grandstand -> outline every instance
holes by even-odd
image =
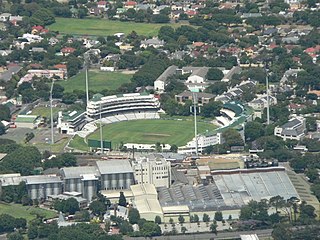
[[[160,108],[160,104],[157,98],[153,97],[155,96],[151,94],[130,93],[129,94],[106,96],[105,97],[100,94],[95,94],[88,104],[87,109],[87,117],[94,119],[100,119],[100,113],[102,118],[111,117],[111,122],[124,121],[128,120],[143,119],[150,119],[157,118],[157,112]]]
[[[217,123],[223,127],[229,126],[231,124],[236,120],[238,119],[238,118],[242,113],[244,109],[243,109],[242,105],[236,102],[229,102],[231,103],[226,103],[224,104],[222,109],[220,110],[221,116],[216,117],[216,119]]]

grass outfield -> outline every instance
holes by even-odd
[[[131,81],[132,75],[118,72],[109,72],[93,71],[89,71],[88,77],[89,81],[89,89],[95,91],[104,90],[102,89],[114,90],[118,88],[124,83],[127,83]],[[71,92],[74,90],[81,90],[85,91],[85,72],[81,72],[75,76],[72,77],[65,81],[61,81],[57,82],[64,87],[66,92]]]
[[[43,117],[50,118],[51,114],[50,108],[48,107],[37,107],[33,109],[31,115],[39,115]],[[54,108],[53,106],[53,116],[56,116],[61,109],[59,108]]]
[[[112,35],[121,32],[127,34],[131,33],[132,31],[136,31],[140,35],[153,36],[157,35],[160,28],[165,25],[169,25],[175,27],[182,26],[178,23],[170,24],[161,24],[143,23],[127,22],[115,21],[103,19],[86,19],[64,18],[56,18],[56,22],[48,27],[52,31],[58,31],[63,34],[89,35],[104,36]]]
[[[7,214],[11,215],[16,218],[24,218],[28,221],[29,221],[36,218],[38,214],[39,215],[45,218],[52,218],[57,216],[57,213],[53,211],[47,210],[41,208],[30,206],[23,206],[20,204],[16,204],[0,203],[0,214]]]
[[[120,142],[129,143],[140,143],[153,144],[157,142],[169,144],[171,145],[174,144],[178,146],[182,146],[192,139],[194,135],[194,125],[193,121],[186,121],[164,120],[142,120],[126,121],[105,125],[103,128],[103,136],[104,140],[111,140],[112,142],[113,148],[116,148]],[[210,131],[216,128],[216,126],[212,124],[203,122],[198,122],[198,132],[203,133],[207,131]],[[99,131],[98,129],[95,133],[91,134],[88,138],[93,139],[100,139]]]

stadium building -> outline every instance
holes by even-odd
[[[58,120],[57,129],[58,127],[60,133],[65,134],[73,134],[79,130],[83,129],[82,128],[85,124],[86,123],[85,118],[85,112],[83,111],[79,111],[65,112],[59,111],[58,116]]]
[[[92,99],[88,104],[87,109],[87,116],[93,119],[99,119],[101,113],[101,117],[111,122],[109,123],[120,121],[140,119],[148,119],[159,118],[158,113],[157,113],[160,108],[160,103],[157,98],[155,98],[153,94],[139,93],[131,93],[129,94],[106,96],[105,97],[100,94],[95,94]]]

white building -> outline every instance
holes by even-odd
[[[284,140],[300,140],[305,136],[306,128],[306,119],[302,117],[295,117],[291,119],[286,123],[284,125],[275,127],[274,131],[274,135],[280,137]]]
[[[267,95],[263,95],[255,99],[248,103],[248,106],[252,107],[254,109],[255,113],[254,113],[256,118],[257,117],[261,118],[264,109],[267,108]],[[272,106],[277,104],[277,100],[276,97],[272,96],[269,96],[269,106]]]
[[[207,135],[209,136],[202,135],[198,135],[197,139],[198,147],[198,152],[202,152],[205,148],[211,145],[215,145],[223,143],[222,142],[222,138],[221,133],[218,133],[214,135]],[[187,143],[187,145],[183,146],[178,148],[178,153],[182,154],[186,154],[195,153],[196,145],[196,140],[194,137],[192,140]]]
[[[79,111],[65,112],[59,111],[58,116],[58,120],[57,129],[58,127],[60,133],[65,134],[74,134],[78,131],[82,129],[86,122],[85,119],[85,111]]]
[[[134,171],[135,181],[138,184],[142,184],[146,183],[153,184],[157,187],[169,187],[171,184],[171,163],[160,156],[151,154],[147,157],[141,158],[133,162],[133,167]]]

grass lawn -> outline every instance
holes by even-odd
[[[24,218],[28,221],[35,219],[37,215],[41,215],[45,218],[52,218],[57,216],[57,213],[53,211],[48,210],[37,207],[29,206],[23,206],[19,204],[14,204],[2,203],[1,201],[0,206],[0,214],[7,214],[11,215],[16,218]]]
[[[43,117],[46,117],[48,120],[50,117],[50,113],[51,115],[50,108],[51,107],[37,107],[33,109],[31,115],[39,115]],[[59,108],[53,108],[53,116],[57,115],[59,110],[62,110]]]
[[[104,36],[112,35],[121,32],[127,34],[131,33],[132,31],[136,31],[140,35],[153,36],[157,35],[157,34],[162,25],[169,25],[175,27],[182,26],[178,23],[172,24],[161,24],[143,23],[127,22],[115,21],[103,19],[86,19],[64,18],[56,18],[56,22],[48,27],[51,31],[58,31],[63,34],[89,35]]]
[[[52,152],[55,153],[62,153],[69,140],[68,136],[57,141],[52,145],[53,144],[42,142],[43,143],[36,142],[38,143],[34,143],[34,147],[35,146],[41,151],[47,150]]]
[[[124,83],[126,83],[130,82],[132,75],[128,74],[124,74],[119,72],[107,72],[93,71],[89,71],[88,78],[89,90],[99,91],[100,90],[106,89],[110,90],[114,90],[121,86]],[[75,76],[72,77],[65,81],[59,81],[58,83],[64,87],[66,92],[71,92],[74,90],[81,90],[85,91],[85,72],[81,72]]]
[[[129,143],[140,143],[153,144],[157,142],[171,144],[175,144],[178,146],[182,146],[192,139],[194,135],[194,125],[193,121],[186,121],[164,120],[142,120],[126,121],[105,125],[103,128],[103,138],[106,140],[111,140],[113,147],[118,146],[120,142]],[[216,128],[216,126],[210,123],[198,122],[198,132],[203,133],[207,131],[210,131]],[[87,137],[93,139],[99,139],[99,129],[94,133]]]
[[[71,148],[72,148],[83,151],[88,151],[89,149],[89,148],[85,142],[84,143],[84,139],[77,135],[76,134],[70,142],[68,146]]]

